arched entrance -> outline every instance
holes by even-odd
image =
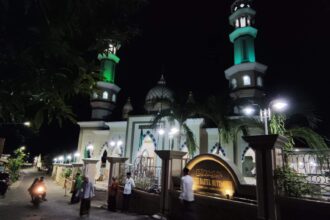
[[[241,160],[242,160],[242,173],[244,177],[254,177],[256,173],[255,160],[255,153],[252,148],[248,147],[246,147],[243,152]]]

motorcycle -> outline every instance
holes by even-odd
[[[9,174],[4,172],[1,172],[0,175],[0,195],[3,196],[5,195],[9,185]]]
[[[33,191],[32,198],[32,202],[35,207],[39,207],[40,204],[43,200],[43,196],[45,192],[45,187],[43,186],[36,186],[34,190]]]

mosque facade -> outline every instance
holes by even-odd
[[[167,87],[165,78],[162,74],[160,79],[152,89],[146,94],[144,107],[145,115],[134,115],[130,97],[122,108],[122,121],[110,121],[109,117],[116,106],[116,98],[121,89],[115,83],[115,68],[120,60],[116,53],[119,48],[119,44],[110,40],[108,49],[98,55],[101,64],[99,81],[97,83],[97,92],[92,95],[91,100],[92,112],[91,121],[79,122],[80,130],[78,148],[81,158],[93,158],[98,160],[97,165],[96,180],[107,182],[110,164],[106,161],[107,157],[127,157],[126,165],[133,171],[146,170],[161,166],[161,159],[155,154],[155,150],[176,150],[187,152],[186,137],[180,133],[178,122],[174,126],[165,118],[161,121],[162,133],[151,124],[158,111],[171,111],[171,105],[174,101],[174,92]],[[234,104],[233,109],[236,118],[240,116],[241,109],[247,104],[260,104],[265,96],[263,89],[263,80],[267,67],[256,61],[254,46],[254,40],[257,35],[257,29],[253,26],[256,12],[252,8],[249,0],[238,0],[233,3],[229,20],[234,29],[228,36],[234,47],[234,65],[225,70],[225,76],[230,86],[230,95]],[[194,155],[186,154],[185,158],[188,162],[191,157],[206,153],[214,153],[236,165],[245,177],[254,178],[254,153],[242,139],[242,133],[238,132],[234,142],[228,143],[219,143],[219,134],[217,128],[207,128],[203,118],[190,118],[185,122],[192,132],[198,148]],[[249,128],[250,134],[261,134],[262,130],[254,128]],[[187,102],[194,100],[191,92],[187,98]]]

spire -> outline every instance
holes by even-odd
[[[122,116],[123,119],[127,119],[130,113],[131,112],[133,111],[133,107],[131,103],[131,99],[129,96],[124,106],[123,105]]]
[[[164,76],[162,73],[160,80],[158,82],[159,85],[165,85],[166,83],[165,78],[164,80]]]
[[[195,104],[194,96],[193,95],[192,91],[189,91],[188,98],[187,97],[187,102],[185,103],[190,104]]]

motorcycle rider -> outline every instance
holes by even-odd
[[[31,201],[33,198],[34,190],[38,188],[39,187],[43,187],[45,189],[43,195],[42,194],[42,199],[45,201],[47,201],[46,196],[46,188],[44,180],[44,177],[42,176],[38,178],[35,178],[34,182],[32,184],[29,188],[28,191],[29,191],[31,196]]]

